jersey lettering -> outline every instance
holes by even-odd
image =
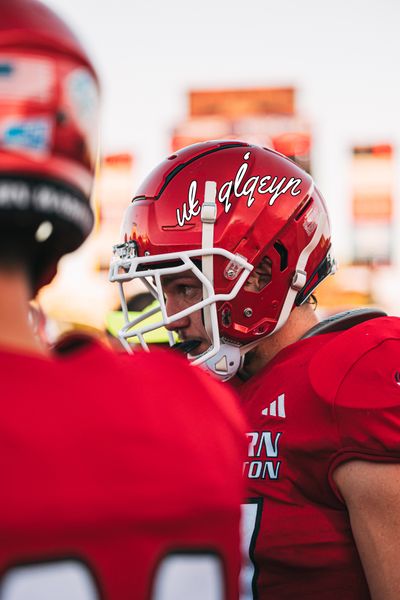
[[[244,476],[250,479],[261,479],[278,480],[279,474],[281,464],[281,460],[270,460],[279,458],[279,446],[282,432],[273,433],[269,431],[264,431],[260,432],[254,431],[246,434],[249,440],[248,451],[248,456],[250,459],[255,458],[255,460],[250,460],[245,462],[243,468]]]
[[[275,434],[275,438],[272,433],[268,431],[265,431],[260,433],[256,432],[251,432],[246,434],[249,439],[248,457],[259,457],[263,455],[267,457],[276,458],[279,452],[279,440],[282,434],[281,432]]]

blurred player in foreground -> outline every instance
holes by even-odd
[[[51,10],[35,0],[0,0],[0,391],[1,405],[0,428],[0,600],[39,598],[43,600],[177,600],[236,600],[239,559],[239,519],[242,490],[241,465],[241,418],[230,394],[205,375],[190,368],[185,358],[159,352],[151,356],[141,352],[137,357],[113,354],[95,342],[72,339],[52,354],[41,344],[30,323],[29,300],[39,288],[53,279],[59,257],[77,248],[92,230],[93,216],[89,203],[96,147],[98,83],[95,72],[75,36]]]
[[[303,599],[346,600],[377,599],[392,600],[400,598],[400,571],[397,564],[400,550],[400,319],[386,317],[379,311],[358,310],[318,323],[310,298],[315,287],[334,270],[326,205],[309,175],[278,153],[241,142],[204,142],[184,149],[160,164],[146,179],[126,213],[123,231],[125,243],[116,247],[110,279],[121,282],[148,277],[147,284],[159,301],[162,313],[158,323],[178,333],[181,339],[198,344],[189,357],[223,380],[238,377],[236,381],[250,427],[248,457],[244,467],[249,499],[244,508],[245,538],[242,599]],[[126,324],[120,333],[123,340],[151,329],[138,321]]]

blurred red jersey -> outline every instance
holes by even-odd
[[[332,474],[337,465],[353,458],[371,461],[400,461],[400,318],[377,318],[340,333],[329,333],[301,340],[283,350],[256,376],[239,388],[245,412],[250,425],[248,457],[244,467],[249,500],[245,507],[245,542],[248,561],[242,573],[243,599],[273,600],[282,599],[367,600],[370,595],[352,533],[347,510],[333,481]]]
[[[243,498],[241,470],[245,444],[241,415],[230,392],[202,372],[188,365],[186,359],[161,351],[150,354],[139,353],[134,357],[115,355],[96,343],[90,343],[65,355],[49,359],[1,351],[0,468],[1,474],[0,515],[0,595],[3,600],[31,597],[83,600],[143,600],[186,599],[237,600],[238,593],[240,504]]]

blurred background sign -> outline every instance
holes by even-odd
[[[223,116],[227,118],[234,119],[250,115],[281,114],[286,115],[290,115],[294,114],[295,108],[295,91],[293,87],[264,87],[266,88],[243,89],[201,90],[189,91],[189,109],[191,117],[208,116],[213,114]]]
[[[96,212],[98,217],[95,240],[95,249],[97,256],[97,263],[100,270],[108,271],[112,246],[120,241],[118,236],[123,215],[133,196],[133,182],[135,161],[132,153],[125,152],[113,154],[106,154],[101,161],[95,188],[95,200]]]
[[[175,126],[171,140],[171,150],[175,151],[187,145],[211,139],[238,139],[274,149],[294,160],[304,169],[311,173],[311,134],[309,122],[296,112],[296,88],[267,87],[254,89],[198,90],[188,92],[188,116]]]
[[[357,264],[366,264],[377,263],[390,264],[393,259],[392,253],[394,238],[394,195],[395,175],[394,152],[390,143],[370,146],[357,146],[352,149],[351,174],[351,194],[353,229],[353,262]]]

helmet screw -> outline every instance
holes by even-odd
[[[229,278],[233,278],[235,275],[235,271],[231,269],[227,271],[227,277]]]
[[[150,252],[149,251],[145,251],[144,254],[144,256],[149,256],[150,254]]]
[[[245,308],[243,313],[245,317],[251,317],[253,314],[253,312],[251,308],[249,307],[247,308]]]

